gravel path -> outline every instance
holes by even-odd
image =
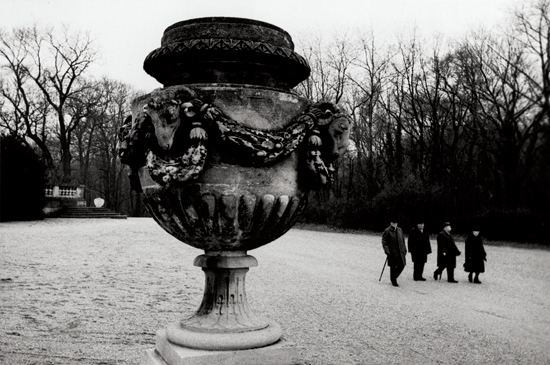
[[[399,280],[400,288],[391,287],[388,269],[380,283],[378,279],[385,259],[378,235],[346,234],[292,229],[288,234],[271,244],[250,252],[260,263],[247,274],[247,295],[252,309],[280,323],[287,337],[300,348],[300,364],[550,364],[550,251],[507,247],[487,246],[488,260],[481,285],[469,284],[464,271],[456,269],[457,285],[435,280],[430,275],[435,268],[435,254],[431,255],[425,269],[426,282],[412,281],[412,262],[408,264]],[[49,219],[38,222],[0,223],[0,309],[2,326],[0,332],[0,364],[139,364],[143,358],[143,351],[153,347],[156,330],[183,317],[190,316],[200,303],[204,282],[203,272],[191,263],[202,252],[181,243],[167,234],[149,218],[133,218],[126,220]],[[464,251],[463,242],[458,242],[459,250]],[[460,255],[458,265],[464,262]]]

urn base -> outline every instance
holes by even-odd
[[[266,365],[288,365],[297,363],[299,354],[298,348],[292,342],[282,339],[271,345],[259,348],[245,350],[229,351],[212,351],[192,349],[174,344],[167,339],[166,328],[157,332],[155,349],[146,350],[146,355],[142,365],[210,365],[214,364],[237,365],[255,365],[259,364]]]
[[[267,327],[257,330],[242,332],[201,332],[185,329],[179,322],[171,324],[166,329],[168,337],[173,344],[183,344],[188,348],[215,351],[244,350],[263,347],[270,345],[278,341],[282,335],[282,328],[276,323],[270,320]]]
[[[282,329],[278,324],[254,313],[249,307],[246,296],[245,285],[245,276],[250,267],[257,266],[257,261],[253,256],[247,255],[245,251],[210,251],[195,258],[194,265],[202,268],[205,274],[205,288],[202,303],[194,316],[168,326],[166,330],[166,334],[169,341],[175,344],[189,348],[214,351],[231,350],[243,350],[263,347],[277,342],[282,337]]]

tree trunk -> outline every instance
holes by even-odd
[[[70,149],[68,145],[64,146],[62,146],[62,174],[63,172],[62,181],[63,183],[68,184],[72,183],[71,164],[72,157],[70,151]]]

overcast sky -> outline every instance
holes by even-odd
[[[6,29],[18,26],[28,26],[35,23],[41,26],[66,24],[74,31],[80,30],[89,31],[100,51],[101,58],[94,72],[129,84],[140,90],[149,91],[161,85],[143,71],[142,66],[147,54],[159,47],[163,31],[169,26],[179,21],[200,17],[217,16],[229,16],[255,19],[273,24],[289,32],[296,44],[309,34],[333,33],[373,28],[375,32],[391,41],[397,34],[415,26],[422,33],[428,35],[436,32],[452,37],[462,35],[469,29],[483,25],[489,28],[503,22],[507,15],[507,9],[523,0],[294,0],[50,0],[0,0],[0,26]]]

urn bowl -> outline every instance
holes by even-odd
[[[206,251],[246,251],[262,246],[278,238],[290,229],[307,204],[307,190],[299,177],[300,150],[296,150],[281,160],[266,165],[256,166],[240,156],[235,151],[220,144],[210,147],[211,154],[203,173],[194,181],[164,185],[154,182],[146,167],[139,169],[139,178],[146,206],[159,225],[172,235],[187,244]],[[309,104],[307,100],[294,94],[277,90],[251,86],[243,87],[215,84],[196,84],[189,86],[200,92],[201,96],[222,108],[228,116],[246,126],[265,131],[284,128],[293,118],[303,112]],[[149,99],[145,97],[135,102],[133,107],[137,110]]]

